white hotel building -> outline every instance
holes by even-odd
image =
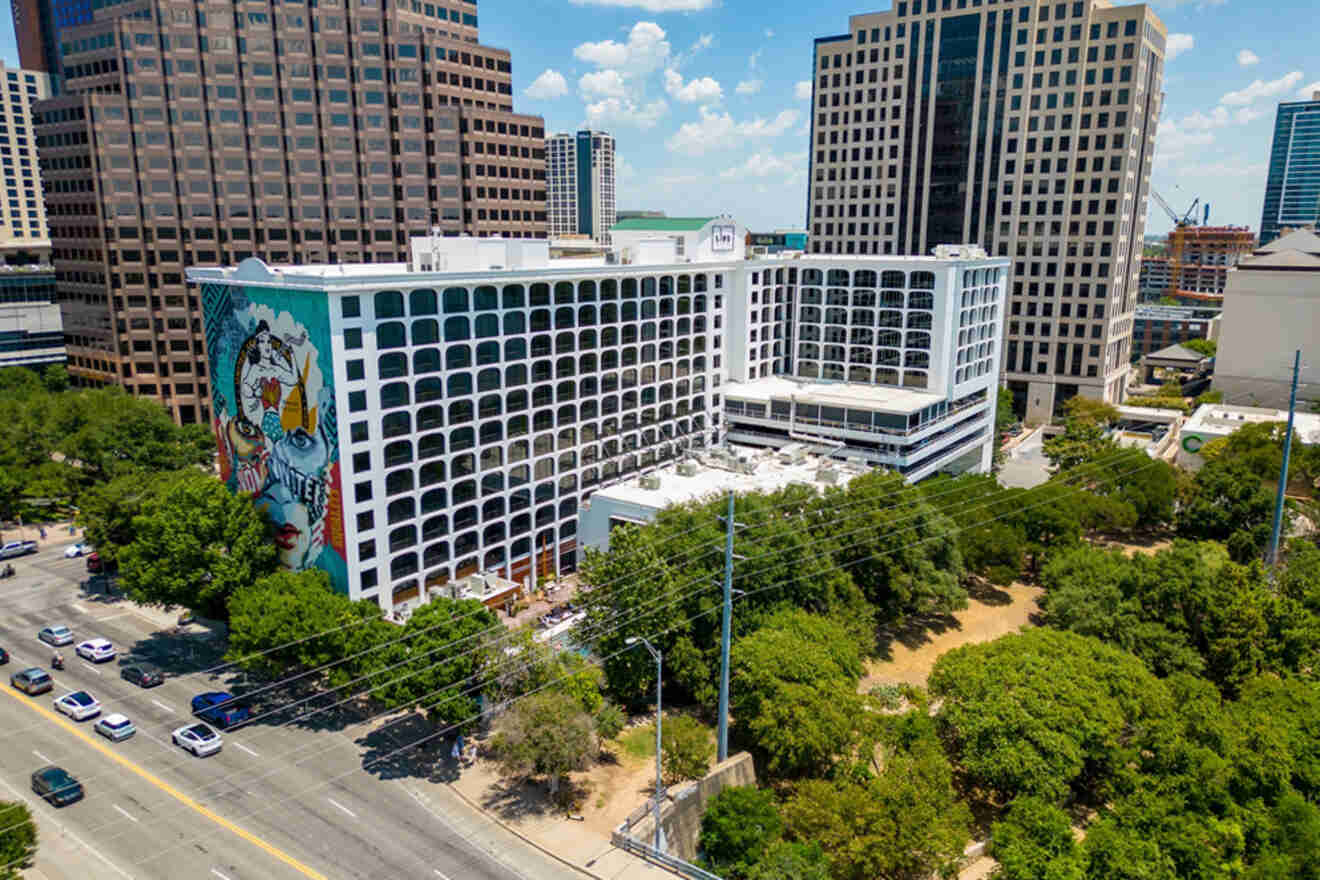
[[[386,609],[425,600],[430,591],[473,572],[490,571],[518,581],[573,569],[578,561],[578,512],[596,490],[726,440],[765,446],[803,444],[821,454],[894,468],[913,481],[939,470],[986,470],[992,453],[996,389],[1009,261],[966,249],[928,257],[815,255],[749,260],[744,255],[745,227],[723,216],[616,232],[608,258],[550,259],[545,240],[414,238],[412,263],[270,267],[254,257],[233,268],[189,269],[188,278],[201,286],[223,475],[236,490],[250,491],[275,522],[283,560],[291,567],[318,565],[352,598],[375,598]]]

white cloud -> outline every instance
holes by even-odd
[[[568,87],[565,77],[559,72],[553,69],[547,69],[524,90],[524,95],[533,99],[553,99],[562,97],[568,93]]]
[[[729,149],[737,147],[748,140],[777,137],[792,127],[800,116],[795,110],[783,110],[772,119],[758,118],[738,123],[726,112],[716,112],[706,107],[701,107],[699,121],[684,123],[674,135],[667,140],[666,144],[671,151],[695,155],[700,155],[712,150]]]
[[[585,99],[608,97],[627,97],[629,93],[624,78],[617,70],[609,69],[585,74],[579,79],[579,89]]]
[[[684,85],[682,75],[671,68],[664,72],[664,88],[670,96],[683,103],[712,103],[723,99],[722,86],[711,77],[694,78]]]
[[[1192,152],[1199,152],[1199,149],[1214,143],[1215,137],[1209,130],[1198,130],[1180,125],[1171,120],[1165,120],[1159,124],[1156,141],[1156,161],[1162,163],[1183,158]]]
[[[735,88],[735,92],[740,95],[750,95],[755,94],[761,90],[764,82],[760,79],[753,79],[739,82]]]
[[[1315,93],[1320,91],[1320,81],[1316,81],[1304,87],[1298,91],[1297,96],[1305,100],[1310,100]]]
[[[610,97],[597,102],[586,104],[585,111],[587,122],[593,127],[603,127],[607,125],[629,125],[644,129],[652,128],[668,112],[668,106],[664,100],[658,100],[642,105],[630,99]]]
[[[635,7],[652,13],[701,11],[710,8],[715,0],[570,0],[575,6],[591,5],[613,7]]]
[[[800,81],[796,83],[794,92],[795,96],[798,100],[810,100],[812,95],[812,87],[813,85],[811,81]]]
[[[646,75],[665,66],[671,50],[665,31],[653,22],[637,22],[630,31],[627,43],[621,43],[611,40],[582,43],[573,50],[574,57],[603,69],[614,69],[625,77]]]
[[[1241,49],[1237,54],[1237,63],[1244,68],[1258,63],[1260,59],[1254,52],[1249,49]]]
[[[1220,99],[1220,103],[1230,105],[1247,105],[1261,99],[1275,96],[1291,91],[1296,88],[1303,78],[1301,71],[1292,71],[1284,76],[1268,82],[1257,79],[1243,89],[1227,93]]]
[[[1184,33],[1172,33],[1168,35],[1166,45],[1166,60],[1171,61],[1183,53],[1195,47],[1195,40],[1193,35]]]
[[[722,179],[732,179],[764,178],[775,175],[781,176],[788,180],[802,174],[801,162],[807,157],[805,153],[791,154],[780,157],[770,153],[757,152],[747,158],[743,164],[731,167],[719,173]]]

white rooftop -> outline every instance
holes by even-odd
[[[1287,411],[1264,408],[1214,404],[1202,404],[1183,427],[1184,432],[1202,431],[1211,434],[1227,434],[1244,425],[1288,421]],[[1300,412],[1295,413],[1294,430],[1304,444],[1311,445],[1320,444],[1320,414]]]
[[[657,510],[670,506],[722,495],[731,490],[738,493],[775,491],[794,483],[808,484],[820,491],[831,485],[843,485],[868,470],[854,464],[830,460],[799,451],[802,444],[796,444],[781,451],[730,444],[701,454],[688,462],[696,461],[695,473],[684,475],[678,471],[688,463],[680,462],[599,490],[593,494],[590,505],[606,500],[619,501]],[[821,468],[829,468],[837,477],[836,483],[819,480]],[[644,488],[642,482],[652,478],[659,478],[659,488]],[[745,463],[746,473],[736,467],[739,460]]]
[[[768,376],[745,382],[732,382],[723,387],[723,397],[746,401],[768,401],[774,398],[795,400],[802,403],[897,413],[913,413],[944,400],[943,395],[893,387],[844,382],[807,382],[779,376]]]

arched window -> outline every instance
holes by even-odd
[[[395,318],[404,316],[403,297],[401,291],[383,291],[375,294],[374,299],[375,316],[378,320],[384,318]]]
[[[515,309],[522,308],[526,306],[524,288],[520,285],[506,285],[503,290],[503,307],[506,309]]]
[[[478,373],[477,388],[479,392],[498,390],[501,385],[499,368],[488,368],[482,370]]]
[[[522,360],[527,357],[527,346],[525,341],[521,339],[509,339],[504,344],[504,357],[506,361],[513,361]]]
[[[441,377],[426,377],[417,382],[415,388],[415,400],[419,403],[442,399],[444,395],[443,384]]]
[[[420,408],[417,414],[417,424],[418,430],[428,430],[444,426],[443,407],[434,405]]]
[[[422,465],[419,471],[419,486],[424,487],[444,482],[446,478],[446,467],[444,461],[431,461]],[[425,505],[425,495],[422,508],[425,513],[428,509]]]
[[[471,347],[465,345],[449,346],[446,350],[446,369],[450,370],[466,368],[472,365]]]
[[[410,292],[409,299],[410,314],[414,316],[427,315],[433,315],[437,313],[437,296],[435,291],[431,289],[418,289]]]
[[[406,346],[406,333],[404,323],[397,321],[390,321],[378,325],[376,331],[376,341],[378,349],[400,348]]]
[[[393,559],[390,566],[391,574],[391,580],[396,580],[414,574],[418,571],[418,563],[416,553],[407,553]]]
[[[475,334],[477,338],[486,338],[500,336],[500,320],[498,315],[494,314],[483,314],[477,316]]]
[[[461,400],[451,404],[449,408],[449,423],[453,425],[465,423],[471,421],[473,417],[473,409],[471,401]]]
[[[515,311],[513,312],[506,312],[503,319],[504,325],[504,333],[507,335],[520,334],[526,332],[526,325],[524,313]]]
[[[415,505],[414,501],[411,497],[397,499],[389,503],[387,510],[387,516],[388,524],[393,524],[409,520],[415,517]]]
[[[477,311],[491,311],[499,309],[499,297],[498,292],[494,286],[480,286],[474,291],[473,302],[474,300],[473,308]]]
[[[904,288],[906,285],[906,280],[904,272],[895,270],[887,270],[881,273],[881,287],[888,288]]]
[[[500,359],[500,351],[498,342],[488,341],[477,344],[477,354],[476,363],[479,365],[485,365],[498,363]]]
[[[410,391],[406,382],[391,382],[381,387],[381,408],[390,409],[406,406],[410,403]]]
[[[470,338],[470,326],[467,317],[451,317],[446,319],[444,327],[445,341],[449,342],[463,340]]]
[[[448,376],[448,396],[452,398],[468,395],[472,393],[472,379],[470,374],[466,373],[458,373]]]
[[[914,289],[929,290],[933,290],[935,286],[935,277],[934,273],[927,271],[914,271],[911,276],[911,287]]]
[[[430,318],[413,321],[411,328],[413,345],[425,345],[437,343],[439,339],[439,326],[437,320]]]
[[[378,360],[378,377],[383,380],[401,377],[408,374],[407,357],[401,353],[388,353],[380,356]]]
[[[411,432],[411,420],[408,412],[399,412],[386,414],[382,420],[382,433],[385,438],[406,435]]]
[[[424,460],[445,454],[445,439],[443,433],[438,432],[422,436],[418,443],[418,459]]]
[[[440,349],[435,348],[427,348],[415,352],[413,356],[413,373],[420,374],[440,371],[441,367]]]
[[[393,467],[413,462],[412,443],[407,440],[399,440],[386,444],[384,451],[384,461],[385,467]]]
[[[410,491],[414,488],[414,478],[411,468],[388,472],[386,479],[386,495],[390,496]]]
[[[443,296],[444,312],[450,314],[467,312],[469,310],[468,301],[468,294],[466,288],[447,288],[444,292]]]

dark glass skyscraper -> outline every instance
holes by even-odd
[[[1320,221],[1320,92],[1316,92],[1310,101],[1283,103],[1278,109],[1265,194],[1259,245],[1264,246],[1278,237],[1284,227],[1313,225]]]

